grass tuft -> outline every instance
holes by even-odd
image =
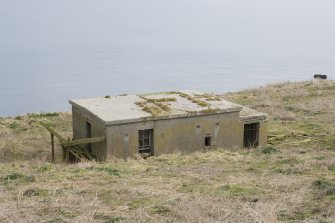
[[[335,195],[335,183],[332,181],[331,181],[324,179],[321,179],[313,181],[312,186],[315,191],[317,191],[320,196],[330,196]]]
[[[17,184],[32,182],[35,182],[35,176],[33,175],[26,175],[18,173],[14,173],[7,175],[0,180],[6,185]]]
[[[171,212],[171,208],[163,205],[155,205],[149,209],[150,212],[158,214],[170,213]]]
[[[261,147],[261,152],[265,154],[272,154],[278,152],[278,151],[275,147],[271,146],[267,146],[262,148]]]
[[[54,117],[58,117],[60,114],[57,112],[48,112],[46,113],[28,113],[28,117],[33,118],[43,118]]]
[[[91,167],[87,169],[98,171],[101,172],[105,172],[112,176],[120,176],[120,172],[116,169],[111,167],[106,166],[108,167],[100,167],[94,166],[96,167]]]

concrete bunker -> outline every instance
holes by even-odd
[[[139,153],[144,157],[177,152],[188,153],[213,147],[233,148],[265,146],[267,142],[267,116],[254,110],[225,100],[218,95],[191,90],[184,91],[134,95],[127,95],[104,97],[98,98],[69,100],[72,106],[73,126],[73,140],[95,137],[105,137],[105,141],[87,144],[87,149],[99,160],[103,160],[111,156],[119,158],[127,158]]]

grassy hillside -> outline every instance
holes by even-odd
[[[188,155],[175,154],[149,158],[145,160],[132,159],[126,162],[119,160],[111,160],[105,163],[90,162],[74,164],[61,163],[59,146],[57,149],[59,158],[55,164],[50,163],[50,135],[33,120],[43,120],[47,122],[67,137],[71,137],[71,115],[66,113],[54,113],[11,118],[0,118],[0,222],[335,222],[335,81],[311,81],[296,83],[285,83],[223,95],[229,100],[246,105],[269,114],[269,146],[264,148],[232,150],[228,148],[217,149],[204,153],[200,152]]]

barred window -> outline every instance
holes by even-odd
[[[139,153],[147,153],[151,154],[152,142],[152,137],[153,131],[152,129],[148,129],[146,130],[139,130],[138,134],[139,136]]]
[[[249,124],[245,124],[244,127],[244,147],[257,147],[259,143],[259,128],[260,124],[258,123],[251,123]]]

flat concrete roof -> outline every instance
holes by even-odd
[[[129,95],[125,95],[85,99],[78,99],[70,100],[69,103],[74,107],[95,117],[103,124],[108,125],[135,122],[146,120],[154,120],[195,116],[231,112],[239,112],[244,110],[243,106],[238,105],[225,100],[218,95],[205,93],[193,90],[183,90],[176,92],[166,92],[147,94]],[[252,114],[257,116],[257,112],[256,111]],[[250,110],[248,110],[248,114],[250,114]]]

